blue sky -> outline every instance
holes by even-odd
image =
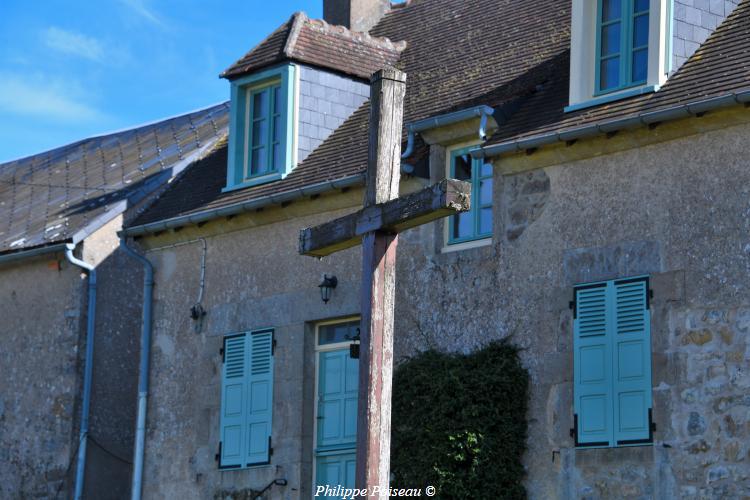
[[[250,49],[297,10],[303,10],[313,17],[322,17],[322,0],[211,0],[47,0],[43,1],[1,0],[0,5],[0,162],[34,154],[87,137],[202,108],[228,99],[229,85],[217,77],[220,72]]]

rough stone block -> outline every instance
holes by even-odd
[[[566,282],[573,284],[591,282],[617,278],[658,273],[661,269],[661,252],[658,242],[652,241],[640,241],[623,243],[606,247],[573,249],[564,251],[563,266]]]

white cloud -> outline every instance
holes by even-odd
[[[120,0],[120,2],[127,7],[138,16],[154,25],[163,28],[167,27],[163,19],[152,9],[147,4],[149,0]]]
[[[64,83],[48,78],[31,78],[10,74],[0,74],[0,113],[4,112],[24,116],[29,116],[53,121],[69,123],[76,123],[100,121],[106,118],[105,115],[85,100],[85,96],[78,92],[74,83],[68,81]]]
[[[44,31],[42,35],[44,43],[50,48],[66,54],[82,57],[94,61],[100,61],[105,53],[102,44],[96,39],[76,32],[68,31],[55,27],[50,27]]]

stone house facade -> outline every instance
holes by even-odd
[[[41,154],[0,165],[0,301],[7,309],[0,330],[0,359],[5,373],[0,386],[0,498],[72,498],[77,484],[86,498],[124,498],[130,490],[137,395],[142,272],[120,247],[118,231],[173,178],[226,133],[227,105],[222,105],[131,129],[88,139]],[[94,323],[89,324],[91,273],[66,259],[66,248],[72,248],[70,255],[93,267],[96,274]],[[89,392],[88,428],[82,429],[84,393]],[[91,374],[89,391],[84,388],[88,364]],[[86,356],[88,344],[92,346],[91,357]],[[85,447],[85,462],[79,457]]]
[[[703,4],[659,1],[617,3],[633,8],[597,22],[608,2],[533,1],[503,5],[486,0],[412,0],[401,5],[383,1],[325,0],[326,18],[356,31],[297,14],[222,74],[233,88],[227,141],[222,141],[125,222],[120,235],[154,265],[155,277],[142,493],[145,498],[311,498],[319,484],[350,482],[352,465],[352,379],[357,363],[347,355],[359,315],[361,256],[358,247],[318,260],[298,255],[299,231],[360,209],[367,158],[367,77],[382,66],[395,65],[407,73],[401,192],[407,194],[451,176],[473,183],[471,213],[418,227],[400,235],[397,265],[395,349],[398,360],[430,348],[468,353],[493,340],[508,338],[518,346],[531,378],[526,488],[531,498],[741,498],[750,494],[750,343],[749,161],[744,148],[750,129],[750,1]],[[613,23],[633,28],[618,52],[588,51],[580,41],[602,36]],[[319,289],[322,275],[338,278],[330,300],[324,304]],[[607,60],[631,58],[633,73],[613,70]],[[647,25],[648,50],[631,43]],[[687,30],[682,24],[705,27],[711,34]],[[276,129],[289,131],[285,141],[274,139]]]

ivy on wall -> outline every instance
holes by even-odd
[[[499,341],[469,355],[427,351],[400,364],[394,375],[393,393],[391,470],[394,476],[392,483],[400,488],[436,487],[437,498],[466,499],[486,498],[505,499],[526,498],[522,458],[526,445],[527,423],[528,373],[520,361],[517,348],[506,341]]]

